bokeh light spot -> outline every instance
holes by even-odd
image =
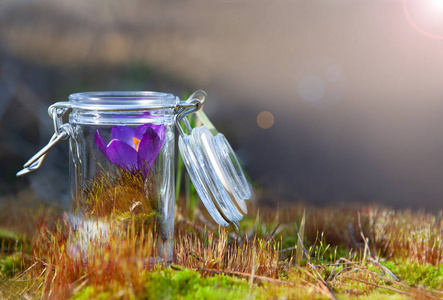
[[[267,129],[271,128],[274,124],[274,116],[271,112],[267,111],[263,111],[259,113],[257,117],[257,125],[263,129]]]
[[[294,88],[297,98],[298,99],[303,101],[308,106],[319,109],[323,109],[331,107],[337,104],[343,99],[343,95],[346,89],[346,74],[340,62],[324,57],[314,57],[301,62],[300,62],[297,68]]]
[[[309,75],[304,77],[299,81],[298,88],[298,92],[301,98],[309,102],[314,102],[319,100],[323,97],[325,90],[325,85],[322,79],[319,77],[315,75]]]

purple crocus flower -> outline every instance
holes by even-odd
[[[113,126],[111,134],[111,141],[106,145],[98,130],[95,132],[95,142],[100,151],[108,160],[124,169],[131,170],[139,170],[145,167],[150,168],[159,154],[161,148],[165,137],[165,129],[164,125],[143,124],[135,129],[125,126]]]

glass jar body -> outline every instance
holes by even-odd
[[[71,134],[70,141],[70,193],[72,217],[76,226],[84,226],[83,241],[102,239],[106,243],[106,237],[110,231],[119,231],[123,234],[127,233],[129,228],[137,234],[154,234],[157,256],[166,261],[172,260],[175,200],[174,167],[175,158],[174,115],[173,110],[167,102],[173,103],[174,99],[168,96],[165,101],[164,94],[137,95],[133,93],[94,95],[95,104],[106,103],[101,110],[99,106],[92,108],[73,107],[69,117]],[[109,107],[117,102],[130,108],[134,101],[143,102],[147,110],[110,110]],[[85,92],[84,102],[91,100],[92,96]],[[160,99],[166,106],[158,105]]]

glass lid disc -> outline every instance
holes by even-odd
[[[210,131],[204,126],[192,128],[191,135],[179,136],[179,149],[181,153],[186,167],[199,195],[208,211],[216,222],[220,225],[225,227],[230,224],[235,224],[237,227],[239,222],[247,212],[245,201],[250,198],[251,193],[246,179],[234,152],[224,136],[219,133],[214,137]]]

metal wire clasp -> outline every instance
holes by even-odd
[[[185,133],[179,122],[183,121],[189,133],[192,129],[186,116],[196,112],[201,109],[202,105],[206,102],[207,97],[207,93],[202,90],[197,90],[189,96],[186,101],[182,101],[176,106],[174,119],[176,127],[180,135],[184,137]]]
[[[47,154],[56,144],[62,140],[67,140],[70,136],[70,128],[69,124],[64,124],[62,118],[65,113],[70,109],[69,102],[57,102],[49,107],[48,111],[49,115],[53,118],[54,129],[54,133],[47,145],[38,152],[23,165],[23,169],[16,174],[17,177],[19,177],[34,171],[40,168],[45,159]]]

